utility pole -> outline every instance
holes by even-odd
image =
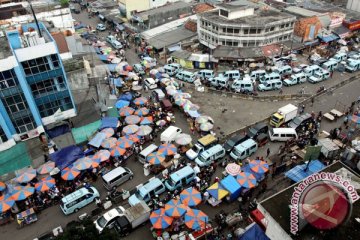
[[[40,30],[39,24],[34,11],[31,3],[30,0],[27,0],[28,4],[29,2],[30,9],[34,18],[36,26],[37,26],[38,33],[40,38],[42,37],[42,34]]]

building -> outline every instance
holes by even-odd
[[[12,146],[14,142],[23,140],[37,136],[44,131],[44,126],[55,122],[76,116],[76,109],[63,66],[59,51],[54,39],[45,27],[41,22],[39,24],[41,37],[34,23],[23,24],[18,28],[12,28],[6,31],[4,36],[0,38],[0,115],[0,133],[1,139],[0,150],[6,149]]]
[[[358,12],[360,12],[360,1],[356,0],[348,0],[347,2],[346,9]]]
[[[296,18],[288,14],[273,10],[265,6],[265,7],[258,8],[248,5],[240,5],[220,4],[217,5],[218,9],[198,14],[198,36],[200,43],[213,49],[219,46],[238,47],[250,47],[263,46],[285,41],[292,39],[293,29]]]

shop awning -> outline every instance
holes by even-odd
[[[101,124],[101,121],[99,120],[94,122],[78,128],[72,128],[71,130],[76,144],[82,143],[83,142],[88,141],[89,137],[91,137],[99,128]]]
[[[50,155],[50,159],[55,162],[56,166],[60,169],[63,169],[71,164],[78,159],[85,156],[81,148],[74,145],[73,145],[61,149],[51,154]]]
[[[229,175],[220,181],[221,184],[223,188],[232,194],[239,190],[241,187],[240,185],[233,176]]]
[[[285,173],[285,176],[296,182],[298,182],[311,175],[322,170],[325,166],[325,165],[318,160],[312,160],[309,164],[308,168],[307,169],[307,164],[304,164],[296,166]]]
[[[105,55],[98,54],[99,59],[102,61],[107,61],[108,57],[109,56]]]
[[[304,43],[305,46],[310,46],[315,45],[319,43],[319,41],[317,38],[316,40],[307,42]]]
[[[100,125],[99,129],[110,128],[117,128],[118,124],[118,118],[114,117],[105,117],[101,119],[101,127]]]
[[[107,64],[107,66],[110,72],[115,72],[116,70],[115,69],[118,64]]]
[[[326,43],[339,39],[339,38],[338,36],[334,34],[329,34],[331,35],[322,36],[318,36],[318,38],[322,41]]]
[[[172,52],[181,50],[181,46],[179,45],[176,45],[168,47],[169,52]]]
[[[99,148],[102,142],[106,137],[106,134],[102,132],[98,132],[95,136],[95,137],[90,140],[88,144],[97,148]]]
[[[17,170],[25,167],[31,165],[31,158],[28,153],[28,150],[25,142],[19,142],[14,146],[7,150],[1,152],[0,157],[0,176],[4,174],[13,172]]]

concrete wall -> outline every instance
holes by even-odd
[[[346,8],[350,10],[351,10],[355,11],[360,12],[360,1],[358,0],[348,0]]]
[[[153,0],[118,0],[118,2],[124,6],[125,6],[126,10],[126,16],[129,20],[131,17],[131,12],[136,11],[141,12],[139,11],[144,11],[150,9],[150,6],[149,2]]]
[[[149,16],[149,18],[147,22],[147,24],[149,28],[150,29],[169,22],[175,20],[179,18],[179,15],[188,14],[192,13],[192,10],[190,6],[189,6],[181,8],[171,11],[163,12],[159,14]]]
[[[166,3],[177,2],[180,0],[147,0],[149,1],[149,5],[150,9],[153,8],[159,7],[165,5]]]

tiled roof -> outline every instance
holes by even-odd
[[[188,20],[185,24],[184,26],[186,30],[187,29],[193,32],[197,32],[197,23],[196,21]]]
[[[51,33],[51,34],[54,39],[56,43],[60,54],[69,52],[69,50],[64,34],[61,32],[53,32],[55,33]]]
[[[207,3],[201,3],[196,5],[195,5],[193,9],[194,12],[196,13],[200,13],[208,11],[213,9],[215,8],[211,5]]]

